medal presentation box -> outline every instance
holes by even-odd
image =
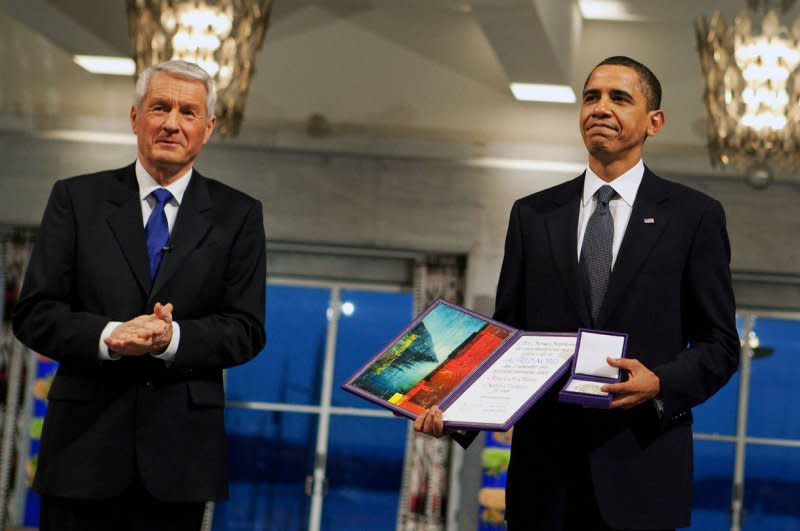
[[[576,334],[541,333],[520,331],[459,306],[440,299],[434,302],[395,338],[343,384],[341,388],[413,420],[428,407],[437,406],[443,411],[444,425],[449,428],[506,431],[568,370],[576,345]]]
[[[587,407],[605,409],[609,408],[613,398],[611,394],[600,390],[604,384],[619,383],[623,376],[619,369],[611,366],[606,362],[607,357],[617,358],[625,357],[628,334],[585,329],[579,329],[570,377],[563,389],[559,393],[560,402],[582,405]]]

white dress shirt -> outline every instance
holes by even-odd
[[[157,202],[151,194],[156,188],[165,188],[172,194],[172,198],[165,204],[164,209],[170,233],[172,232],[180,205],[193,173],[191,168],[174,182],[163,187],[148,173],[137,158],[135,169],[142,211],[143,230]],[[100,335],[98,352],[100,359],[109,360],[115,360],[121,357],[110,353],[104,340],[123,322],[109,321]],[[177,351],[180,339],[180,325],[173,320],[172,325],[172,339],[164,352],[158,355],[152,354],[156,358],[169,362],[173,361]],[[165,304],[170,301],[164,301]]]
[[[602,180],[587,166],[578,222],[577,255],[580,261],[583,239],[589,220],[597,205],[597,200],[594,195],[601,186],[608,184],[619,194],[609,202],[609,209],[613,218],[614,230],[612,248],[612,270],[615,263],[631,214],[633,205],[644,174],[644,165],[641,158],[638,163],[626,172],[609,183]]]
[[[587,165],[578,223],[578,236],[577,243],[579,260],[582,247],[583,238],[590,217],[596,208],[597,200],[594,195],[601,186],[608,184],[619,194],[609,202],[609,209],[613,218],[614,230],[612,248],[612,270],[632,212],[633,205],[644,174],[644,165],[641,159],[636,165],[610,183],[603,181]],[[664,412],[663,399],[656,397],[652,401],[660,420]]]

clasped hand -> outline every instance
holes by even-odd
[[[172,338],[172,317],[173,305],[169,303],[165,305],[156,302],[152,315],[141,315],[119,325],[104,342],[112,354],[124,356],[140,356],[151,353],[161,353],[166,349]]]

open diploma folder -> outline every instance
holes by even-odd
[[[576,334],[522,332],[461,307],[438,299],[342,386],[346,390],[405,416],[414,419],[427,408],[437,405],[443,412],[446,427],[506,431],[568,370],[576,345]]]

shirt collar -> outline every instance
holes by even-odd
[[[601,179],[587,166],[584,182],[583,196],[582,200],[584,208],[590,203],[597,190],[603,185],[610,184],[625,203],[629,206],[632,207],[644,174],[644,165],[642,160],[640,159],[637,164],[615,179],[609,184]]]
[[[137,158],[135,169],[136,177],[139,189],[140,200],[145,200],[156,188],[165,188],[171,193],[175,201],[180,205],[184,194],[192,176],[193,169],[191,168],[172,183],[166,186],[161,186],[147,171]]]

